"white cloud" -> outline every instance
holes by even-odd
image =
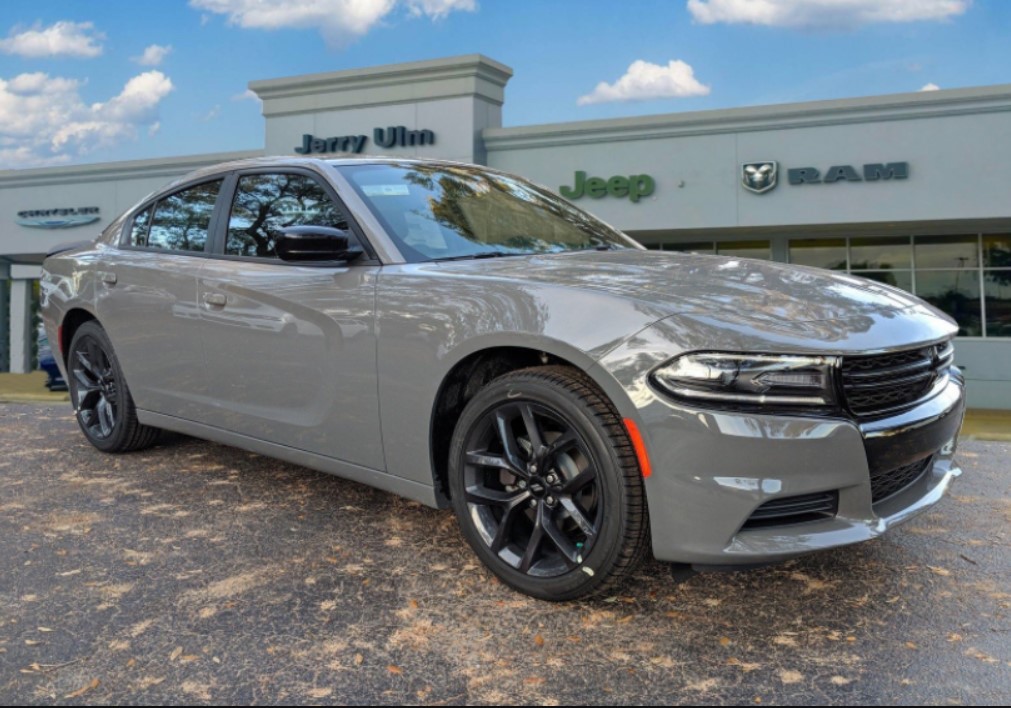
[[[216,104],[205,114],[199,117],[200,122],[209,122],[214,120],[219,117],[221,110],[221,104]]]
[[[79,93],[84,82],[38,72],[21,74],[9,80],[0,79],[0,167],[27,167],[64,163],[95,150],[137,138],[139,128],[157,131],[159,103],[174,89],[171,80],[159,71],[149,71],[131,78],[120,93],[106,101],[86,104]]]
[[[940,87],[936,84],[931,82],[926,84],[918,90],[921,92],[927,92],[940,90]]]
[[[477,10],[476,0],[406,0],[409,13],[414,16],[426,16],[435,19],[440,19],[455,11],[465,11],[472,12]]]
[[[145,48],[144,52],[140,56],[132,57],[131,60],[143,66],[159,66],[173,49],[171,45],[162,45],[152,44]]]
[[[28,29],[14,27],[6,39],[0,40],[0,52],[17,55],[28,58],[36,58],[60,56],[68,56],[91,58],[101,55],[103,50],[101,42],[106,36],[95,30],[92,22],[81,22],[59,21],[48,27],[42,27],[41,22]]]
[[[246,90],[238,94],[234,94],[231,98],[232,101],[241,101],[250,100],[262,105],[262,101],[256,93],[250,89],[247,88]]]
[[[191,7],[213,13],[226,15],[229,23],[244,28],[272,30],[284,28],[318,29],[330,46],[343,46],[366,34],[399,6],[403,6],[410,15],[440,19],[455,11],[472,11],[476,9],[476,0],[287,0],[283,2],[265,2],[261,0],[190,0]]]
[[[711,88],[695,79],[693,67],[681,60],[670,60],[666,67],[641,60],[635,60],[629,67],[626,73],[612,85],[601,81],[591,93],[580,97],[577,101],[578,106],[607,102],[647,100],[661,98],[676,98],[709,95]]]
[[[806,28],[848,28],[874,23],[926,21],[944,20],[964,13],[972,5],[972,0],[688,0],[687,7],[694,19],[703,24],[723,23]]]

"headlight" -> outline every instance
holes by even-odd
[[[790,406],[832,406],[835,402],[834,371],[838,363],[837,357],[694,352],[681,355],[654,371],[651,377],[656,385],[679,398],[701,401],[752,404],[778,404]]]

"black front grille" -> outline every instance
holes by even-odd
[[[779,498],[768,501],[756,509],[744,525],[744,529],[801,523],[829,518],[836,514],[838,503],[838,493],[833,491],[820,493]]]
[[[896,468],[871,473],[872,503],[877,504],[897,494],[906,489],[921,478],[928,470],[933,458],[929,457],[922,460]]]
[[[856,416],[867,417],[881,414],[906,407],[924,397],[930,390],[935,381],[947,371],[953,361],[953,350],[950,343],[878,355],[844,357],[842,364],[842,384],[847,406]]]

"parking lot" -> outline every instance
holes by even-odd
[[[6,703],[384,703],[456,704],[473,703],[948,703],[1005,704],[1011,700],[1011,444],[966,442],[960,456],[966,473],[940,507],[878,541],[744,574],[706,574],[674,586],[666,566],[648,562],[621,594],[606,600],[555,605],[528,599],[501,585],[480,566],[459,535],[453,516],[363,486],[240,451],[184,437],[172,437],[144,453],[114,457],[93,451],[78,431],[68,405],[0,405],[0,700]]]

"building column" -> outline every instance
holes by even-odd
[[[13,279],[11,283],[11,292],[9,308],[10,316],[10,372],[15,373],[27,373],[31,371],[31,338],[33,334],[31,330],[31,289],[32,281],[24,279]]]
[[[8,323],[9,317],[8,287],[9,273],[9,266],[5,263],[0,262],[0,372],[6,372],[9,368],[8,350],[9,336],[9,327]]]

